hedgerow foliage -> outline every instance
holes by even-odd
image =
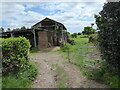
[[[119,67],[117,66],[120,65],[120,2],[108,2],[108,3],[104,5],[103,9],[100,13],[100,15],[95,15],[96,21],[96,23],[100,31],[98,36],[100,44],[100,49],[103,55],[102,57],[108,62],[109,62],[109,64],[115,67]]]
[[[89,42],[91,42],[95,44],[96,45],[98,45],[98,34],[91,34],[89,37]]]
[[[83,28],[85,29],[82,31],[83,36],[84,35],[86,35],[95,34],[96,30],[89,26]]]
[[[18,70],[23,69],[27,67],[28,65],[28,53],[30,48],[30,44],[28,40],[26,38],[22,37],[17,37],[19,38],[12,38],[2,39],[2,56],[3,54],[2,58],[3,62],[2,60],[3,72],[3,73],[11,71],[20,71]]]

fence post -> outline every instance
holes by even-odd
[[[68,48],[68,62],[70,62],[70,48]]]

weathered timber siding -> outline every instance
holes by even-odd
[[[49,47],[54,46],[53,37],[54,39],[53,35],[53,32],[48,32],[48,37]]]

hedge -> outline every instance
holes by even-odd
[[[95,44],[97,47],[98,43],[98,34],[91,34],[89,37],[89,42],[91,42]]]
[[[102,56],[103,59],[107,61],[110,65],[116,68],[118,68],[120,64],[120,2],[108,2],[108,3],[104,5],[103,9],[100,13],[100,15],[95,15],[96,20],[96,24],[97,24],[99,31],[100,29],[98,36],[100,44],[100,49],[103,55]]]
[[[5,73],[11,71],[19,71],[21,69],[26,68],[24,67],[28,66],[28,53],[31,46],[30,43],[26,38],[22,37],[17,37],[19,38],[12,38],[2,39],[2,44],[1,42],[2,46],[2,68],[3,66],[2,70],[4,74]]]

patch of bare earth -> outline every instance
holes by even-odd
[[[58,84],[59,80],[58,82],[59,79],[56,79],[56,73],[53,67],[53,65],[55,65],[60,68],[64,69],[65,72],[69,80],[67,80],[64,82],[63,83],[70,88],[105,88],[108,86],[100,84],[92,80],[89,80],[83,76],[78,67],[66,61],[65,56],[62,54],[58,52],[54,52],[54,50],[58,50],[60,48],[56,47],[58,48],[47,49],[39,52],[30,56],[31,60],[35,62],[38,68],[39,72],[40,72],[38,76],[34,82],[32,86],[32,88],[58,88]]]

